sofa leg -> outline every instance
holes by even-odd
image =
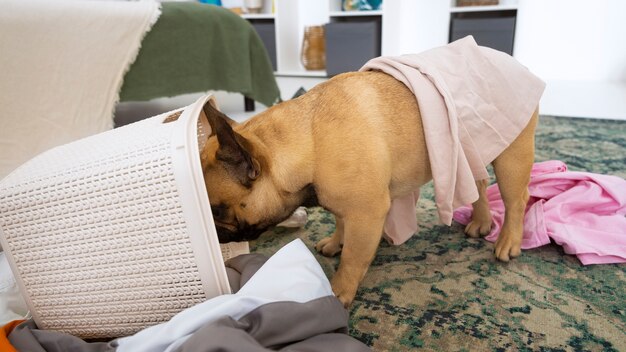
[[[255,101],[252,99],[244,96],[244,103],[245,111],[247,112],[254,111],[255,109]]]

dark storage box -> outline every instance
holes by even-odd
[[[254,28],[259,35],[267,51],[274,71],[278,70],[277,69],[276,50],[275,23],[267,23],[259,21],[250,22]]]
[[[508,17],[486,18],[452,18],[450,40],[451,42],[469,35],[473,35],[477,43],[482,46],[490,47],[494,49],[499,50],[512,55],[513,51],[513,45],[515,26],[515,16],[506,16]]]
[[[356,71],[360,68],[369,60],[380,55],[381,51],[380,29],[380,21],[376,20],[361,22],[354,21],[346,22],[333,22],[325,25],[326,52],[326,69],[328,76],[332,76],[342,73],[352,71]]]

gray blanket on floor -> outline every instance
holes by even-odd
[[[263,305],[237,320],[227,316],[206,325],[199,329],[183,344],[175,351],[186,352],[230,351],[236,352],[245,351],[349,351],[370,351],[368,347],[347,334],[348,313],[333,295],[303,303],[293,302],[276,302]],[[63,333],[38,329],[33,321],[29,320],[16,327],[7,338],[18,351],[47,352],[104,352],[115,351],[117,346],[115,340],[107,342],[87,342],[79,338]],[[268,259],[264,256],[259,254],[249,254],[236,257],[226,262],[229,280],[233,292],[238,291]]]

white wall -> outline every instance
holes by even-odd
[[[519,0],[514,53],[516,58],[548,83],[541,106],[542,113],[566,116],[572,116],[626,119],[626,20],[626,0]]]
[[[421,52],[428,49],[446,44],[448,40],[450,13],[450,0],[385,0],[383,4],[382,55],[391,56]]]

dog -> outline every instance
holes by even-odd
[[[212,133],[201,152],[201,160],[208,194],[220,242],[254,240],[270,227],[288,218],[297,207],[312,200],[335,215],[336,229],[333,235],[318,242],[315,248],[325,256],[341,254],[339,267],[331,281],[334,293],[347,308],[353,300],[358,287],[374,257],[382,235],[384,222],[392,200],[414,191],[431,180],[432,176],[418,103],[414,94],[402,83],[387,74],[377,71],[342,73],[315,87],[302,96],[276,105],[238,125],[209,103],[202,109],[212,128]],[[506,208],[505,222],[495,247],[495,256],[503,262],[520,255],[524,212],[529,197],[528,186],[534,155],[534,133],[538,118],[536,110],[523,131],[492,163]],[[491,229],[492,221],[486,196],[487,180],[476,181],[479,198],[473,205],[473,216],[464,233],[472,237],[486,235]]]

